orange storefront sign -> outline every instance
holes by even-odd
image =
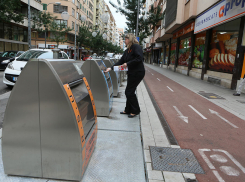
[[[173,34],[173,39],[175,39],[184,35],[192,31],[194,31],[195,23],[196,22],[193,22],[189,24],[182,29],[177,32]]]

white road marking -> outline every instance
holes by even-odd
[[[188,106],[195,111],[198,115],[204,119],[208,119],[207,118],[203,116],[200,112],[196,110],[193,106],[189,105]]]
[[[232,155],[228,152],[224,150],[218,149],[213,149],[213,151],[222,152],[226,154],[239,168],[244,172],[242,173],[245,173],[245,169]]]
[[[214,175],[215,175],[219,182],[225,182],[216,170],[213,170]]]
[[[157,77],[158,81],[162,81],[158,78]]]
[[[240,174],[240,172],[234,168],[230,166],[221,166],[220,169],[222,172],[230,176],[239,176]]]
[[[215,161],[222,163],[225,163],[229,161],[224,157],[224,156],[216,154],[212,155],[209,155],[211,156],[209,157]]]
[[[153,75],[155,74],[150,73]]]
[[[173,92],[174,92],[171,88],[167,86],[167,88]]]
[[[188,117],[184,116],[178,109],[176,106],[173,106],[179,115],[179,116],[184,122],[188,123]]]
[[[220,115],[219,113],[210,109],[208,110],[212,113],[210,114],[215,114],[216,115],[227,123],[231,125],[232,127],[237,128],[239,128],[237,126],[230,122],[226,119],[221,116]]]
[[[208,149],[199,149],[198,151],[202,157],[209,167],[211,169],[215,169],[214,165],[213,165],[206,155],[205,156],[204,152],[209,152],[212,150]]]
[[[201,133],[200,136],[203,136]]]

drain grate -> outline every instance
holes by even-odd
[[[194,155],[190,149],[184,149],[174,148],[160,147],[150,146],[150,150],[153,170],[165,171],[178,172],[187,173],[204,174],[203,170],[196,159]]]
[[[226,99],[213,93],[206,93],[201,91],[197,93],[209,99]]]
[[[236,100],[239,102],[243,104],[245,104],[245,101],[240,100]]]

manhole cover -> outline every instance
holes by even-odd
[[[150,146],[150,150],[153,170],[165,171],[178,172],[187,173],[204,174],[203,170],[199,164],[191,150],[189,149],[170,148],[164,147],[158,147]]]
[[[245,101],[237,100],[239,102],[243,104],[245,104]]]
[[[224,99],[224,98],[213,93],[206,93],[201,91],[197,93],[199,93],[199,94],[209,99]]]

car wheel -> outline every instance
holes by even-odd
[[[13,85],[10,85],[6,84],[7,87],[12,89],[13,87]]]

